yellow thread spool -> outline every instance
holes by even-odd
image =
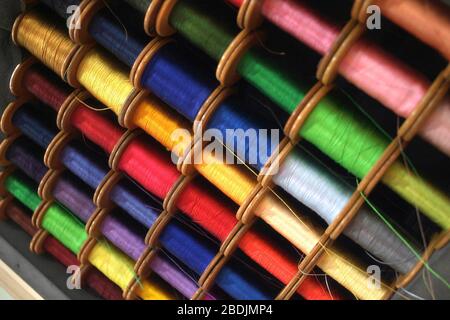
[[[118,115],[122,107],[126,104],[133,93],[134,89],[126,75],[126,70],[125,66],[112,59],[106,53],[94,48],[88,51],[79,64],[77,71],[77,79],[93,96],[106,105],[114,112]]]
[[[111,244],[104,240],[100,240],[93,248],[89,255],[89,262],[93,265],[112,281],[118,285],[123,290],[125,290],[130,282],[136,276],[134,272],[134,262]],[[173,299],[173,297],[161,282],[154,281],[150,282],[143,279],[138,287],[137,294],[140,297],[145,300],[164,300]]]

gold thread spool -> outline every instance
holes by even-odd
[[[79,48],[79,46],[71,42],[69,38],[66,36],[64,28],[60,25],[51,24],[52,19],[45,14],[34,10],[21,14],[15,21],[12,32],[12,38],[15,43],[25,48],[52,70],[58,74],[61,78],[65,79],[66,72],[73,57]]]

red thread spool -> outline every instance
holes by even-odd
[[[100,146],[107,152],[111,153],[120,138],[125,133],[125,129],[121,128],[109,121],[104,121],[104,118],[102,114],[86,107],[81,102],[73,112],[70,119],[71,123],[88,137],[91,141]]]
[[[57,79],[56,75],[50,72],[46,71],[42,65],[36,64],[30,67],[25,73],[23,77],[23,84],[27,90],[35,96],[41,101],[50,106],[55,110],[58,111],[61,106],[73,90],[69,87],[62,84],[62,82]]]

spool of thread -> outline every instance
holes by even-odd
[[[51,72],[39,63],[37,63],[30,66],[23,75],[22,82],[23,87],[27,89],[29,93],[39,98],[40,102],[41,101],[55,110],[58,111],[61,106],[73,90],[67,85],[59,80],[55,74]]]
[[[219,84],[211,72],[208,72],[200,61],[192,55],[189,54],[175,43],[170,43],[158,51],[146,67],[142,79],[141,83],[143,87],[148,89],[166,103],[174,108],[180,113],[190,120],[194,120],[200,109],[210,95]]]
[[[122,294],[120,288],[110,281],[96,269],[92,269],[85,275],[84,282],[100,296],[105,299],[110,300],[122,300]],[[80,265],[75,255],[66,248],[57,240],[53,236],[48,236],[45,240],[43,245],[46,252],[53,256],[58,261],[67,267],[75,265]],[[17,224],[31,236],[33,236],[39,230],[32,225],[29,213],[25,212],[26,209],[19,205],[14,201],[7,205],[5,209],[7,216]]]
[[[13,115],[12,122],[16,127],[20,128],[23,133],[31,139],[37,144],[41,146],[48,146],[56,134],[58,130],[53,126],[49,126],[47,125],[52,122],[43,119],[40,123],[38,117],[36,117],[39,113],[38,109],[32,105],[24,105]]]
[[[132,260],[126,256],[112,245],[105,240],[97,242],[89,256],[89,261],[106,276],[124,290],[134,277]],[[50,206],[45,214],[42,224],[43,228],[55,237],[66,247],[76,254],[78,253],[83,243],[87,238],[83,224],[71,215],[71,213],[57,204],[54,204]],[[12,195],[31,210],[35,210],[41,201],[33,188],[23,179],[14,174],[5,179],[5,186]],[[171,298],[168,289],[161,284],[154,285],[148,281],[143,280],[137,294],[144,299],[167,299]]]
[[[95,49],[91,49],[83,58],[78,68],[77,75],[79,81],[90,93],[105,105],[109,107],[115,114],[119,115],[124,107],[128,105],[129,99],[133,94],[134,89],[127,76],[123,66],[114,61],[113,59],[102,51]],[[134,107],[131,122],[144,128],[157,140],[162,144],[171,149],[180,144],[180,141],[175,141],[170,134],[176,129],[182,127],[187,128],[187,123],[172,112],[158,99],[153,96],[149,96]],[[190,141],[185,141],[184,145],[189,145]],[[135,122],[139,118],[139,123]]]
[[[59,25],[51,23],[51,19],[40,11],[32,10],[18,17],[15,22],[12,33],[14,42],[28,50],[32,54],[38,58],[48,67],[56,73],[64,80],[71,61],[79,47],[71,41],[65,34],[64,28]]]
[[[81,61],[78,67],[77,76],[78,81],[86,88],[89,88],[90,93],[101,102],[109,107],[117,114],[119,114],[122,108],[129,103],[129,100],[134,93],[134,89],[126,75],[126,67],[109,57],[108,60],[109,64],[104,63],[102,59],[106,54],[102,52],[102,54],[96,49],[91,49],[84,57]]]
[[[145,45],[143,41],[141,41],[135,37],[130,36],[128,32],[123,26],[119,25],[112,15],[106,8],[95,15],[89,25],[89,33],[96,41],[98,43],[104,47],[120,60],[130,67],[131,67],[144,47]]]
[[[201,61],[172,41],[157,51],[145,68],[140,85],[149,90],[189,119],[194,119],[203,104],[219,84],[215,78],[203,65]],[[94,16],[89,26],[89,31],[92,37],[112,54],[129,67],[133,67],[138,56],[144,50],[144,42],[130,30],[124,29],[106,9]]]

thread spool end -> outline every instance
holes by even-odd
[[[92,49],[93,49],[94,45],[85,45],[78,47],[71,60],[66,70],[66,75],[62,78],[64,79],[73,87],[77,88],[81,87],[81,85],[78,80],[78,69],[81,62],[88,52]]]
[[[149,5],[146,12],[144,19],[144,29],[146,33],[150,36],[155,36],[156,34],[156,22],[159,11],[161,7],[164,2],[164,0],[152,0]]]
[[[264,19],[262,13],[262,1],[258,0],[245,0],[242,4],[239,10],[237,18],[237,25],[242,29],[253,30],[259,27],[263,23]]]
[[[16,132],[2,141],[0,144],[0,166],[6,166],[10,165],[10,161],[7,159],[6,154],[10,147],[19,136],[21,136],[21,132]]]
[[[0,128],[3,133],[8,136],[10,136],[19,132],[20,130],[16,127],[14,126],[13,122],[13,118],[18,109],[19,109],[26,103],[30,101],[30,100],[29,96],[22,96],[9,104],[5,109],[0,120]]]

